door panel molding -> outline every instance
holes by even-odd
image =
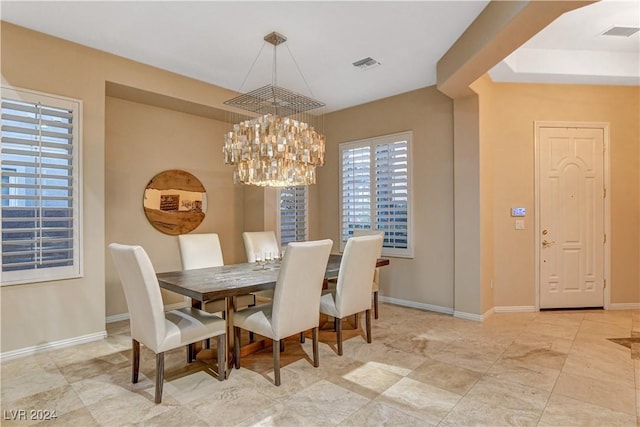
[[[610,169],[609,122],[581,122],[559,121],[534,121],[534,200],[535,206],[534,210],[535,218],[534,243],[535,269],[534,282],[535,294],[535,309],[540,310],[540,252],[541,242],[540,205],[540,175],[539,171],[540,163],[540,128],[570,128],[593,129],[601,129],[603,133],[603,143],[604,147],[603,160],[603,181],[606,192],[604,200],[604,232],[607,237],[604,246],[603,274],[606,285],[604,289],[604,309],[610,309],[610,289],[611,285],[610,274],[610,244],[611,240],[610,207]]]

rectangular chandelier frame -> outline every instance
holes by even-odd
[[[283,117],[287,117],[319,108],[324,107],[324,103],[284,88],[272,85],[267,85],[250,92],[240,95],[224,102],[227,105],[262,115],[271,114]]]

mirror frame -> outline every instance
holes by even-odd
[[[153,227],[164,234],[177,235],[189,233],[199,226],[205,218],[206,206],[206,190],[200,181],[192,174],[182,170],[173,169],[161,172],[154,176],[147,185],[143,194],[143,208],[147,219]],[[162,195],[158,208],[145,207],[145,203],[148,199],[148,190],[166,191],[173,190],[181,193],[185,192],[202,193],[200,208],[194,202],[194,208],[180,210],[179,194],[173,195]],[[162,201],[163,196],[167,199]]]

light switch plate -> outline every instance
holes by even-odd
[[[515,229],[518,230],[524,230],[525,228],[525,221],[521,219],[517,219],[516,221],[515,219]]]

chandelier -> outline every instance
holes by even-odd
[[[317,110],[325,105],[319,101],[277,86],[276,51],[277,46],[285,42],[287,38],[279,33],[273,32],[263,38],[274,46],[273,83],[226,101],[223,104],[259,115],[255,117],[245,118],[234,124],[232,130],[226,133],[224,138],[223,153],[225,163],[234,165],[234,182],[262,186],[278,187],[316,184],[316,167],[324,165],[325,143],[325,136],[317,129],[322,126],[322,114],[313,114],[310,110]]]

